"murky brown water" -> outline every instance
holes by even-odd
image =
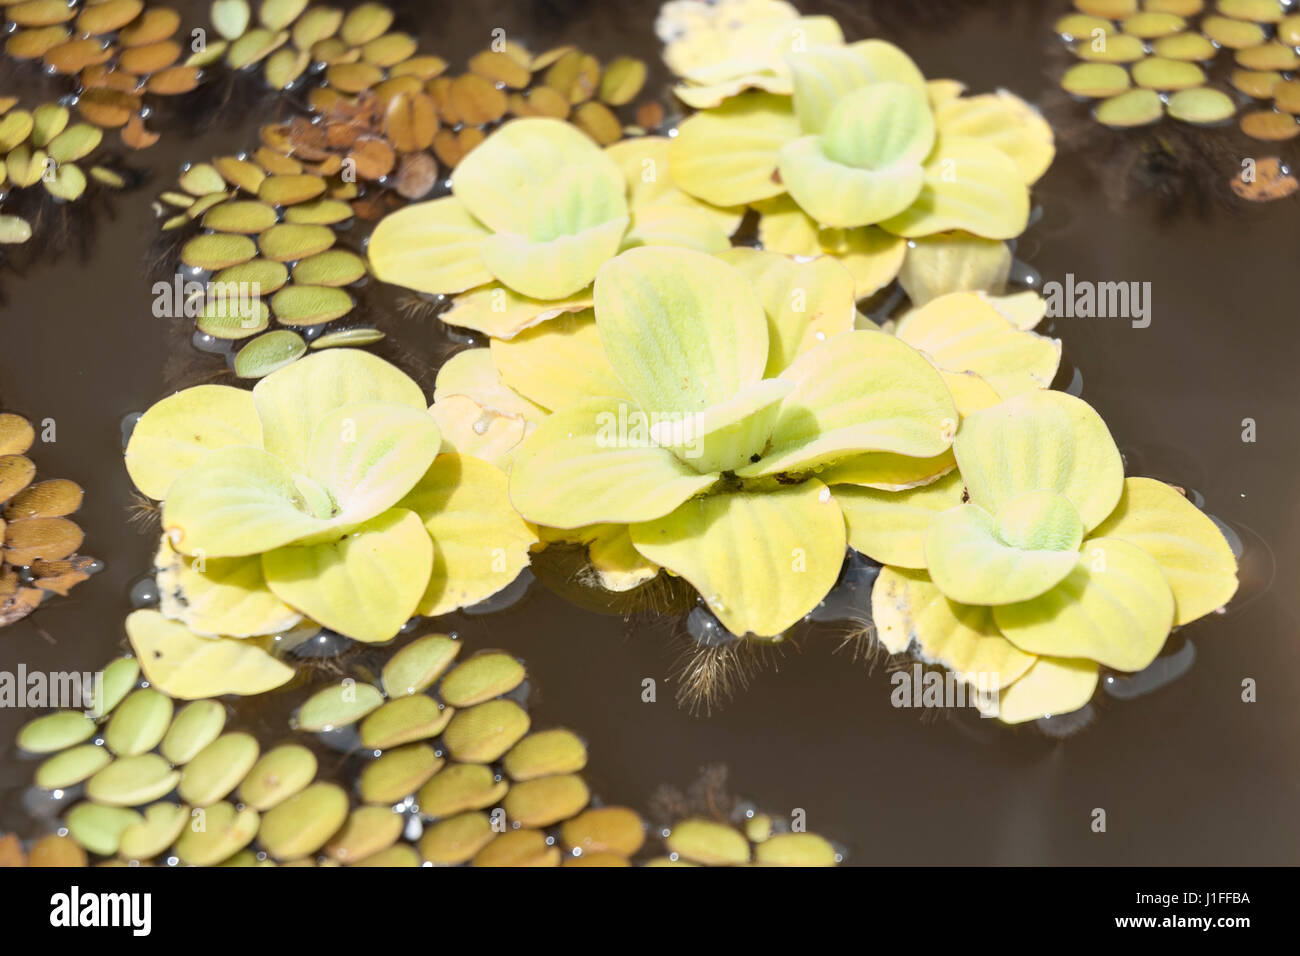
[[[1067,361],[1083,372],[1083,396],[1100,410],[1136,473],[1167,479],[1203,494],[1206,508],[1234,528],[1245,542],[1242,592],[1227,612],[1185,629],[1197,660],[1181,680],[1136,701],[1098,696],[1095,724],[1069,739],[891,707],[885,670],[853,662],[830,630],[801,633],[775,672],[764,672],[722,712],[698,719],[675,707],[669,680],[681,646],[664,626],[633,626],[574,607],[537,585],[512,609],[491,616],[453,616],[437,627],[457,631],[474,647],[502,646],[525,658],[534,682],[534,722],[577,728],[589,741],[592,788],[606,799],[643,809],[661,783],[688,784],[705,763],[726,762],[733,787],[775,813],[805,809],[809,827],[847,846],[853,863],[1294,864],[1300,856],[1300,738],[1300,645],[1295,582],[1300,574],[1300,514],[1294,491],[1300,458],[1300,339],[1292,326],[1300,294],[1300,203],[1292,200],[1233,216],[1159,218],[1149,203],[1110,206],[1096,177],[1106,158],[1063,155],[1035,192],[1044,218],[1021,242],[1019,254],[1046,278],[1152,282],[1154,319],[1142,330],[1121,319],[1058,319]],[[189,319],[171,329],[151,315],[151,246],[157,234],[149,199],[172,182],[179,163],[250,145],[269,113],[237,101],[223,121],[185,141],[175,133],[132,161],[154,177],[100,218],[90,259],[79,259],[74,236],[22,275],[1,275],[0,406],[57,422],[57,442],[35,450],[42,475],[71,477],[86,486],[85,551],[107,561],[102,574],[0,634],[0,669],[78,670],[100,666],[121,648],[130,583],[148,566],[154,541],[126,524],[132,491],[121,464],[119,421],[221,364],[188,348]],[[888,16],[885,35],[902,43],[930,76],[958,76],[978,91],[1005,86],[1033,101],[1048,91],[1054,3],[932,4],[951,12],[934,24],[899,31],[899,11],[931,4],[877,3]],[[486,45],[496,25],[538,47],[576,41],[604,58],[626,51],[657,63],[653,2],[394,3],[426,49],[456,60]],[[386,319],[395,334],[389,355],[431,387],[430,359],[448,346],[435,321]],[[0,767],[0,829],[18,825],[12,797],[30,780],[31,766],[5,752]],[[862,4],[802,4],[837,15],[850,36],[867,36]],[[0,740],[8,742],[30,713],[0,710]],[[280,720],[274,703],[243,713],[272,727]],[[1106,808],[1109,833],[1090,832],[1091,811]],[[642,703],[641,681],[658,680],[659,703]],[[1258,703],[1240,702],[1244,678],[1258,681]],[[1244,417],[1258,422],[1258,442],[1240,440]]]

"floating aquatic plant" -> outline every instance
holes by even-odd
[[[0,413],[0,627],[14,622],[33,612],[48,594],[66,595],[72,587],[86,580],[98,565],[93,559],[76,554],[83,542],[83,533],[72,517],[82,504],[83,491],[76,483],[63,479],[36,480],[36,466],[27,455],[36,435],[28,420],[13,413]]]
[[[1075,710],[1091,699],[1101,667],[1130,672],[1146,668],[1161,650],[1172,627],[1184,625],[1224,605],[1237,588],[1236,559],[1218,527],[1173,487],[1145,478],[1125,478],[1120,454],[1100,417],[1083,401],[1060,392],[1028,391],[965,418],[953,445],[958,471],[933,484],[892,495],[865,488],[840,493],[852,547],[885,564],[873,591],[872,615],[883,646],[898,653],[914,642],[925,659],[938,661],[972,682],[990,677],[1000,691],[999,716],[1011,724]]]
[[[793,19],[778,29],[789,79],[789,96],[758,89],[740,93],[683,121],[670,153],[674,183],[697,198],[722,206],[749,204],[796,220],[768,234],[775,238],[794,228],[796,235],[819,229],[848,231],[829,238],[820,251],[834,255],[836,243],[872,248],[888,243],[888,236],[916,238],[956,229],[997,240],[1017,236],[1027,227],[1030,187],[1047,169],[1053,154],[1051,130],[1033,109],[1010,93],[966,97],[958,82],[926,80],[914,63],[898,48],[881,40],[817,42]],[[769,248],[805,255],[807,249],[767,242]]]
[[[135,612],[126,623],[136,657],[120,657],[106,666],[100,695],[92,712],[57,711],[30,721],[18,733],[18,748],[39,758],[34,786],[59,801],[63,835],[49,834],[26,848],[13,836],[0,838],[0,865],[87,865],[91,858],[118,865],[175,859],[182,865],[537,866],[720,865],[836,865],[841,855],[817,834],[783,832],[771,816],[750,809],[735,823],[695,814],[662,831],[663,855],[653,857],[645,820],[631,808],[598,804],[582,774],[589,760],[582,737],[567,728],[533,729],[522,663],[506,652],[483,650],[457,663],[463,643],[443,634],[423,634],[386,656],[378,673],[316,688],[295,711],[293,737],[264,750],[258,737],[232,724],[232,708],[217,698],[233,679],[271,673],[263,666],[210,658],[180,667],[188,676],[181,693],[168,681],[178,664],[169,631],[185,629],[149,610]],[[340,780],[317,756],[326,737],[332,747],[355,753],[360,770]]]
[[[484,599],[509,584],[527,563],[534,533],[509,506],[503,475],[490,464],[466,455],[440,454],[441,436],[417,384],[383,360],[350,348],[311,355],[265,377],[251,392],[215,384],[186,389],[152,406],[136,425],[126,450],[126,466],[139,491],[162,504],[163,539],[159,559],[166,613],[201,635],[244,638],[286,630],[304,615],[344,635],[363,641],[388,641],[414,614],[435,615]]]
[[[740,217],[671,195],[671,188],[641,189],[623,170],[640,157],[657,181],[656,159],[665,153],[654,140],[646,152],[602,150],[572,125],[549,118],[518,119],[501,127],[457,166],[451,196],[408,207],[385,218],[375,230],[369,248],[370,261],[377,278],[425,293],[452,294],[475,290],[460,299],[445,321],[498,334],[511,334],[542,319],[591,306],[590,286],[599,267],[626,247],[662,243],[717,252],[730,244],[722,222],[734,229]]]
[[[846,271],[829,259],[802,265],[774,254],[736,249],[715,257],[691,250],[659,246],[628,250],[599,269],[595,282],[594,311],[557,320],[508,341],[494,340],[489,357],[481,350],[439,380],[434,409],[461,394],[494,413],[493,424],[528,436],[510,450],[510,495],[515,507],[547,537],[586,543],[607,587],[631,588],[666,567],[694,585],[728,628],[738,634],[777,635],[810,611],[836,581],[844,555],[844,521],[837,502],[817,472],[874,457],[879,470],[940,469],[959,416],[941,374],[920,354],[892,335],[854,328],[853,284]],[[760,296],[749,274],[783,266],[798,272]],[[807,297],[806,309],[786,309],[787,290],[798,283]]]

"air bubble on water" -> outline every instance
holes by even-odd
[[[139,579],[130,586],[129,599],[133,608],[138,609],[156,607],[160,601],[160,595],[154,576],[150,575]]]
[[[359,730],[357,724],[351,724],[347,726],[318,732],[315,736],[329,749],[342,753],[352,753],[360,749],[361,745]]]
[[[352,639],[322,628],[319,632],[295,643],[286,643],[287,649],[295,656],[301,658],[317,659],[337,656],[345,651],[352,643]],[[289,635],[285,635],[281,638],[286,642],[290,640]]]
[[[197,330],[192,337],[192,344],[198,351],[214,354],[225,354],[229,352],[232,344],[226,340],[220,339]]]
[[[406,818],[403,830],[403,835],[404,839],[414,842],[419,840],[423,834],[424,830],[423,822],[417,812],[411,812]]]
[[[689,613],[686,620],[686,628],[689,635],[699,644],[706,647],[723,646],[739,639],[725,627],[709,608],[698,604]]]
[[[1074,397],[1081,397],[1083,390],[1083,378],[1081,370],[1077,366],[1073,368],[1071,378],[1064,391]]]
[[[410,619],[399,629],[399,635],[405,635],[413,632],[420,627],[422,619],[418,616]]]
[[[479,616],[499,612],[511,607],[524,598],[534,578],[532,574],[528,569],[524,569],[511,583],[497,593],[474,605],[463,609],[463,613],[473,616]]]
[[[123,449],[125,449],[138,422],[143,417],[143,413],[139,412],[133,412],[122,418],[120,425],[122,444]]]
[[[62,790],[48,791],[32,785],[22,794],[21,802],[24,810],[30,815],[39,819],[53,818],[72,805],[81,796],[82,786]]]
[[[1150,693],[1177,680],[1190,670],[1196,659],[1196,650],[1191,641],[1185,641],[1182,647],[1172,653],[1158,658],[1141,671],[1134,674],[1108,674],[1102,682],[1102,687],[1109,696],[1119,699],[1133,699]]]
[[[1224,536],[1234,556],[1239,560],[1243,557],[1245,550],[1244,542],[1240,535],[1231,527],[1213,514],[1206,514]]]
[[[1082,730],[1094,722],[1096,713],[1090,703],[1074,711],[1058,715],[1049,715],[1039,718],[1036,722],[1036,726],[1044,735],[1057,739],[1064,739]]]

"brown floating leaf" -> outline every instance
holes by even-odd
[[[437,181],[437,164],[426,151],[402,156],[394,182],[394,187],[398,194],[409,200],[419,200],[428,194]]]
[[[507,106],[507,96],[502,90],[498,89],[488,80],[475,74],[467,74],[453,79],[450,91],[451,104],[456,113],[465,124],[479,126],[499,120],[505,113]]]
[[[451,96],[451,91],[454,81],[452,77],[440,76],[429,81],[426,87],[427,94],[433,99],[440,117],[446,125],[457,125],[461,120]]]
[[[42,60],[51,69],[62,74],[75,74],[89,66],[103,64],[110,60],[117,49],[96,38],[82,38],[68,41],[53,47],[46,51]]]
[[[529,64],[529,69],[535,73],[547,68],[571,52],[576,52],[576,48],[571,45],[563,45],[548,50],[538,54],[532,58]]]
[[[438,131],[434,138],[433,145],[434,152],[440,161],[448,167],[453,168],[457,165],[464,154],[456,133],[452,129],[444,128]]]
[[[78,99],[77,105],[80,112],[91,124],[106,128],[123,127],[140,108],[140,102],[138,97],[117,90],[103,89],[84,90]]]
[[[118,38],[120,43],[126,47],[146,45],[171,37],[180,26],[180,14],[175,10],[164,7],[153,7],[145,11],[140,17],[120,31]]]
[[[36,586],[41,590],[66,596],[71,588],[89,578],[91,568],[95,563],[93,559],[86,557],[74,557],[68,560],[58,561],[37,561],[30,568]]]
[[[392,146],[384,139],[375,137],[365,137],[357,141],[353,149],[349,152],[348,159],[353,161],[357,175],[366,180],[377,180],[388,174],[393,168],[396,161],[396,157]]]
[[[161,95],[177,95],[189,92],[199,86],[200,72],[197,67],[185,65],[178,65],[164,69],[152,74],[147,81],[147,88],[149,92]]]
[[[390,78],[406,76],[412,76],[424,81],[431,80],[444,72],[448,65],[446,61],[440,57],[428,55],[412,57],[390,68],[389,72]]]
[[[619,140],[622,135],[622,127],[617,117],[607,106],[595,101],[589,101],[578,106],[572,122],[603,146],[611,144]]]
[[[658,101],[648,101],[637,108],[636,117],[637,125],[650,132],[658,129],[664,123],[664,108]]]
[[[68,40],[71,35],[67,29],[61,26],[52,26],[35,29],[21,30],[11,35],[6,42],[6,53],[12,58],[21,60],[41,58],[51,49]]]
[[[27,458],[21,454],[7,454],[0,457],[0,501],[8,501],[28,486],[35,477],[35,465]]]
[[[10,624],[25,617],[34,611],[39,605],[43,597],[44,592],[37,588],[27,587],[16,587],[13,593],[7,596],[3,594],[3,586],[0,586],[0,627]],[[18,578],[15,572],[12,579],[17,582]],[[6,567],[5,572],[11,570]]]
[[[12,834],[6,834],[0,838],[0,868],[20,868],[27,866],[27,857],[16,835]]]
[[[1300,134],[1300,127],[1295,116],[1287,113],[1270,110],[1260,110],[1243,114],[1240,120],[1241,130],[1253,138],[1266,141],[1279,141],[1288,140]]]
[[[1272,90],[1275,104],[1278,108],[1292,114],[1300,114],[1300,80],[1293,79],[1277,83]]]
[[[29,867],[85,867],[87,863],[86,853],[70,836],[49,835],[36,842],[29,853]]]
[[[462,157],[486,139],[487,135],[484,131],[475,127],[465,127],[460,130],[458,134],[458,141]]]
[[[81,505],[83,492],[80,486],[68,479],[50,479],[30,485],[13,497],[5,509],[4,518],[8,521],[38,517],[61,517],[74,513]]]
[[[529,91],[526,98],[527,104],[533,111],[532,115],[562,119],[568,118],[570,110],[570,105],[566,97],[558,91],[548,86],[540,86]]]
[[[384,77],[383,71],[373,64],[357,62],[358,63],[338,63],[329,67],[326,72],[326,80],[329,85],[346,93],[356,94],[368,89],[382,81]]]
[[[130,94],[137,93],[139,86],[139,78],[132,74],[116,70],[113,64],[97,65],[90,66],[83,70],[80,77],[83,88],[100,88],[113,89]]]
[[[172,66],[179,60],[182,52],[181,47],[175,41],[168,39],[151,44],[143,45],[123,51],[118,60],[119,67],[128,72],[143,75],[154,73]]]
[[[24,0],[26,1],[6,6],[6,17],[20,27],[40,27],[67,22],[75,16],[76,10],[61,0]]]
[[[143,118],[138,114],[134,114],[121,131],[121,137],[124,143],[129,147],[136,150],[141,150],[150,147],[156,143],[160,137],[159,133],[150,131],[145,127]]]
[[[488,50],[477,54],[470,59],[468,65],[470,71],[483,77],[494,83],[501,83],[510,89],[522,89],[528,86],[532,76],[528,69],[507,53],[498,51]]]
[[[566,97],[571,104],[576,104],[592,98],[599,86],[600,80],[600,63],[595,57],[575,49],[566,53],[548,69],[544,78],[544,85],[553,88]]]
[[[424,92],[424,83],[417,77],[410,75],[391,77],[375,86],[370,92],[381,109],[386,109],[397,96],[404,93],[411,94]]]
[[[401,153],[410,153],[425,150],[429,148],[438,129],[438,121],[435,103],[431,97],[421,92],[412,94],[404,93],[397,96],[389,103],[385,119],[385,130],[394,148]]]
[[[103,2],[90,6],[85,6],[77,18],[76,27],[79,32],[92,35],[105,34],[119,30],[131,23],[142,12],[144,5],[143,0],[103,0]]]
[[[34,430],[28,421],[21,416],[11,413],[0,413],[0,456],[20,455],[30,448],[35,438]]]
[[[1234,176],[1230,183],[1232,190],[1240,197],[1250,201],[1261,202],[1272,201],[1288,197],[1300,190],[1300,184],[1295,176],[1287,172],[1278,157],[1265,157],[1258,160],[1255,166],[1253,182],[1245,182],[1238,176]]]
[[[83,532],[74,522],[62,517],[47,518],[33,518],[10,522],[6,529],[4,557],[7,563],[18,566],[30,565],[39,560],[55,561],[63,559],[74,553],[83,543]]]
[[[275,175],[296,175],[302,172],[302,164],[293,159],[264,146],[257,148],[251,158],[266,172]]]

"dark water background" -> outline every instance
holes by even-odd
[[[573,726],[589,740],[592,788],[606,800],[643,808],[661,783],[688,784],[706,763],[726,763],[733,788],[777,815],[805,809],[809,826],[846,846],[852,863],[1294,864],[1300,857],[1300,662],[1296,586],[1300,571],[1296,473],[1300,460],[1300,340],[1294,327],[1300,290],[1300,204],[1295,199],[1238,213],[1162,215],[1147,195],[1118,204],[1106,186],[1124,157],[1104,145],[1061,156],[1035,192],[1044,217],[1021,242],[1019,254],[1048,280],[1150,281],[1154,292],[1152,325],[1138,330],[1122,319],[1058,319],[1067,361],[1083,372],[1083,395],[1105,417],[1133,472],[1163,478],[1195,490],[1246,542],[1242,591],[1227,611],[1184,629],[1198,656],[1189,674],[1151,695],[1127,701],[1098,696],[1096,723],[1068,740],[890,706],[888,677],[839,652],[833,631],[810,632],[719,713],[696,718],[673,704],[670,676],[681,647],[665,625],[641,626],[580,610],[536,585],[521,604],[500,614],[449,620],[473,648],[501,646],[526,659],[534,683],[533,724]],[[193,115],[169,118],[161,144],[129,160],[152,180],[111,202],[92,232],[62,238],[21,275],[0,274],[0,406],[57,423],[57,442],[33,450],[42,477],[69,477],[86,486],[84,551],[107,561],[103,573],[0,634],[0,669],[84,670],[99,667],[126,645],[122,629],[131,581],[148,567],[154,541],[126,523],[132,492],[120,459],[120,420],[222,365],[188,348],[189,319],[172,327],[151,315],[153,195],[173,184],[180,163],[249,148],[275,108],[238,93],[215,124]],[[882,35],[902,43],[930,77],[961,77],[976,92],[1006,87],[1033,101],[1049,96],[1057,43],[1049,31],[1058,3],[951,3],[803,4],[837,15],[851,38],[870,36],[873,10]],[[668,81],[658,63],[653,2],[449,3],[396,3],[400,27],[421,34],[422,51],[444,55],[458,70],[499,25],[535,49],[576,41],[603,59],[629,52],[652,63],[651,89]],[[430,355],[449,344],[435,321],[390,319],[392,356],[431,388]],[[31,766],[0,746],[0,829],[15,824],[13,795],[30,781]],[[30,712],[0,710],[0,741],[9,741]],[[274,727],[271,705],[241,709],[244,719]],[[658,681],[658,704],[641,702],[641,681]],[[1258,703],[1240,701],[1244,678],[1258,681]],[[1108,833],[1091,832],[1092,809],[1106,809]],[[1257,421],[1258,442],[1241,441],[1243,418]],[[186,27],[202,23],[200,4],[186,4]]]

